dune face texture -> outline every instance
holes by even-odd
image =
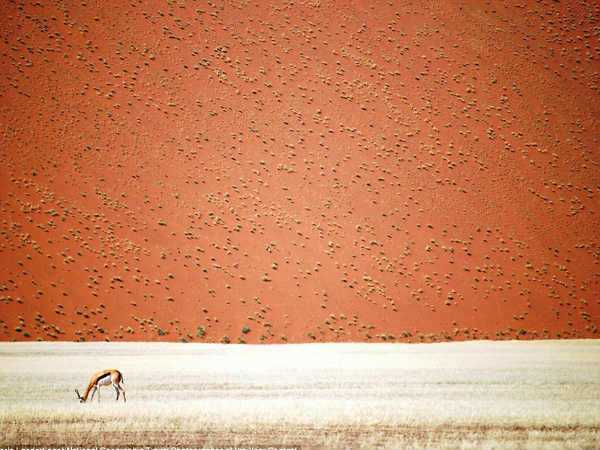
[[[599,138],[600,6],[586,1],[327,1],[132,1],[107,3],[94,0],[64,2],[4,1],[1,5],[0,156],[0,339],[5,340],[109,340],[273,343],[327,341],[377,341],[416,342],[476,339],[595,338],[600,315]]]

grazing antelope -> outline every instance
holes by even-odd
[[[119,384],[124,381],[121,372],[113,369],[114,370],[104,370],[93,375],[82,397],[76,388],[75,391],[80,402],[83,403],[87,401],[88,396],[91,390],[91,396],[90,401],[93,400],[94,395],[98,390],[98,401],[100,401],[100,395],[99,386],[107,386],[112,384],[117,394],[116,399],[118,401],[120,392],[122,392],[124,402],[126,402],[125,389]]]

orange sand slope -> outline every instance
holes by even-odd
[[[98,0],[68,2],[1,2],[0,157],[0,340],[149,340],[265,343],[327,341],[411,341],[596,337],[600,313],[600,170],[599,163],[600,7],[585,2],[457,1],[429,2],[298,0],[117,2],[108,9]]]

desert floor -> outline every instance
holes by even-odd
[[[417,342],[599,338],[600,317],[600,145],[600,10],[596,2],[499,0],[395,1],[349,0],[169,1],[143,2],[37,2],[0,1],[0,341],[153,341],[219,343]]]
[[[470,342],[427,344],[309,344],[254,346],[209,344],[142,343],[0,343],[0,446],[122,446],[127,445],[220,447],[377,448],[600,448],[600,426],[597,413],[600,405],[600,342],[595,340],[541,341]],[[79,404],[73,389],[83,390],[93,372],[107,368],[122,370],[128,401],[116,403],[113,388],[101,388],[101,400]]]

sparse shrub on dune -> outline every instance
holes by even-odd
[[[598,137],[593,124],[598,114],[595,15],[573,0],[475,9],[455,2],[440,2],[434,8],[385,2],[365,8],[362,2],[307,0],[286,4],[276,0],[270,8],[257,8],[249,2],[193,7],[175,2],[137,7],[131,2],[117,2],[108,10],[98,1],[73,4],[0,2],[0,17],[8,17],[1,53],[13,63],[6,64],[2,119],[0,255],[0,303],[6,310],[0,323],[0,339],[142,339],[175,341],[197,335],[197,301],[210,305],[211,315],[201,339],[215,343],[228,333],[234,342],[241,324],[231,318],[248,316],[247,303],[234,301],[240,292],[274,307],[243,339],[250,343],[271,342],[284,330],[278,320],[287,313],[286,341],[417,341],[495,339],[597,338],[599,308],[593,284],[600,259],[596,232]],[[333,320],[329,313],[353,310],[371,323],[367,329]],[[121,317],[144,316],[168,324],[175,310],[182,321],[165,327],[123,323]],[[502,42],[481,52],[473,42]],[[36,320],[35,310],[42,310],[47,324]],[[72,21],[86,38],[71,34]],[[41,11],[49,24],[37,27]],[[97,302],[105,303],[102,313],[94,312]],[[97,333],[94,323],[108,331]]]

